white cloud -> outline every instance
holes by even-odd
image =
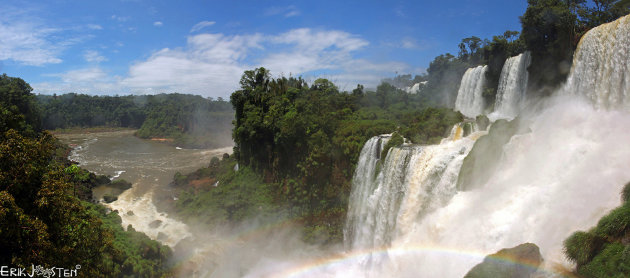
[[[401,47],[407,49],[415,49],[419,47],[415,39],[408,37],[406,37],[402,39],[401,43]]]
[[[368,87],[375,87],[384,76],[391,76],[395,71],[403,72],[410,69],[407,64],[394,62],[378,63],[356,57],[368,46],[369,42],[355,35],[346,32],[333,30],[317,30],[301,28],[274,35],[264,34],[229,35],[217,33],[211,34],[206,33],[189,36],[185,46],[180,48],[165,48],[155,52],[146,59],[138,61],[129,67],[128,73],[123,77],[110,77],[98,67],[72,71],[56,75],[61,81],[58,86],[67,91],[99,93],[106,89],[108,94],[137,93],[169,93],[174,92],[200,94],[206,96],[227,98],[239,86],[238,82],[244,71],[263,66],[267,68],[276,76],[284,75],[303,76],[307,79],[324,77],[338,83],[340,88],[350,90],[360,83]],[[53,87],[54,83],[40,83],[33,86],[37,92],[45,92]]]
[[[211,21],[202,21],[196,24],[191,28],[190,33],[196,32],[201,30],[204,28],[214,25],[217,22]]]
[[[250,49],[261,48],[259,44],[263,38],[260,34],[241,36],[227,36],[220,34],[202,34],[189,37],[186,49],[163,49],[155,53],[147,60],[134,64],[130,68],[128,77],[122,80],[122,85],[130,88],[135,92],[172,92],[193,93],[216,97],[220,96],[225,97],[238,86],[238,81],[244,70],[251,67],[245,65],[244,61]]]
[[[108,76],[99,68],[88,68],[86,69],[72,70],[58,75],[64,83],[75,84],[80,84],[96,82],[104,80]]]
[[[293,5],[288,5],[290,6],[282,7],[271,7],[267,9],[266,9],[264,14],[267,16],[271,16],[282,15],[287,18],[297,16],[301,14],[300,10],[295,6]]]
[[[120,86],[120,78],[116,76],[112,77],[98,67],[91,67],[82,69],[72,70],[58,74],[47,75],[49,76],[58,77],[61,82],[44,82],[31,84],[36,93],[51,94],[55,93],[60,94],[72,92],[90,94],[122,94],[129,91]]]
[[[163,26],[163,23],[161,21],[157,21],[153,23],[154,26],[159,27]]]
[[[51,41],[48,37],[61,31],[53,28],[47,28],[28,21],[14,21],[10,19],[6,21],[0,19],[0,60],[13,60],[22,64],[40,66],[45,64],[58,63],[63,62],[58,56],[63,46]]]
[[[261,63],[267,67],[285,73],[303,73],[316,70],[328,70],[339,69],[341,65],[344,61],[352,59],[350,53],[360,49],[368,45],[368,42],[351,34],[340,31],[316,31],[306,28],[292,30],[288,32],[270,38],[271,42],[277,44],[289,44],[291,47],[289,51],[272,54],[263,59]]]
[[[188,37],[186,48],[170,49],[166,48],[156,52],[148,59],[132,65],[128,76],[122,80],[122,85],[131,89],[135,92],[171,92],[194,93],[217,97],[225,97],[238,87],[238,81],[244,70],[264,66],[277,76],[281,74],[306,75],[316,75],[320,72],[332,72],[328,76],[332,80],[351,86],[361,83],[367,86],[375,86],[384,76],[388,76],[397,71],[403,71],[409,68],[405,63],[373,63],[367,60],[354,58],[354,53],[368,46],[369,42],[355,35],[341,31],[314,30],[306,28],[292,30],[278,35],[264,35],[260,34],[246,35],[201,34]]]
[[[101,54],[97,51],[93,50],[89,50],[85,51],[83,56],[87,62],[94,62],[99,63],[107,60],[104,56],[100,55]]]
[[[104,28],[100,25],[96,24],[89,24],[86,26],[90,29],[95,30],[101,30]]]
[[[113,20],[115,20],[119,22],[125,22],[129,20],[131,18],[128,16],[124,16],[112,15],[111,18]]]

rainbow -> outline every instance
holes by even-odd
[[[406,244],[403,246],[378,248],[327,253],[327,255],[286,264],[289,266],[280,269],[274,268],[274,273],[266,272],[261,276],[253,276],[251,277],[285,278],[317,277],[319,273],[328,273],[336,271],[345,271],[353,266],[359,269],[363,270],[366,262],[374,258],[400,258],[425,255],[437,255],[445,257],[459,257],[467,261],[474,261],[475,265],[487,259],[522,266],[526,268],[539,269],[538,265],[534,262],[518,260],[514,257],[494,254],[489,258],[489,252],[482,251],[458,249],[439,246]],[[296,226],[295,219],[288,218],[279,221],[263,222],[259,225],[253,225],[246,228],[236,228],[239,232],[223,239],[223,250],[237,244],[268,235],[274,231],[287,229]],[[564,277],[571,276],[568,270],[556,265],[551,267],[558,269],[551,270],[541,267],[539,271],[549,274],[554,277]],[[187,258],[180,259],[175,268],[193,258],[194,254]]]
[[[388,257],[398,257],[427,254],[434,254],[463,257],[469,260],[474,260],[480,262],[485,259],[489,259],[510,264],[518,265],[535,270],[539,267],[536,263],[528,261],[520,261],[511,256],[494,255],[489,258],[487,253],[469,250],[464,250],[444,248],[436,246],[414,246],[408,245],[404,247],[388,248],[354,251],[336,254],[331,256],[319,258],[307,261],[264,277],[272,278],[287,278],[312,277],[314,273],[325,273],[326,269],[333,270],[335,267],[352,265],[361,266],[361,263],[369,260],[375,256]],[[556,277],[564,277],[565,273],[540,268],[543,272],[554,275]]]

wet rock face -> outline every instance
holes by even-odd
[[[503,120],[498,120],[491,126],[487,135],[483,136],[476,141],[472,149],[464,160],[458,177],[457,186],[458,190],[465,191],[472,190],[483,186],[494,172],[499,165],[503,151],[503,147],[514,135],[518,133],[518,122],[516,119],[511,121]]]
[[[160,220],[156,220],[152,222],[149,225],[150,228],[154,229],[159,227],[162,223],[162,221]]]
[[[118,198],[118,197],[113,195],[107,194],[103,196],[103,198],[104,202],[109,203],[111,203],[117,200]]]
[[[483,262],[472,268],[465,276],[465,278],[500,278],[504,277],[509,278],[526,278],[531,277],[538,270],[538,266],[542,263],[543,259],[538,246],[532,243],[525,243],[512,248],[503,249],[496,253],[486,257]]]

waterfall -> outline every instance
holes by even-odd
[[[354,178],[347,222],[344,230],[347,247],[356,250],[388,247],[395,238],[408,233],[415,222],[424,215],[444,205],[456,192],[456,180],[463,160],[470,150],[476,136],[462,137],[463,125],[458,124],[453,129],[451,137],[438,145],[425,146],[415,145],[406,145],[390,149],[383,164],[379,166],[379,157],[380,151],[387,137],[379,136],[370,139],[363,148]]]
[[[521,103],[526,93],[528,78],[528,73],[527,68],[529,67],[531,60],[530,52],[526,52],[507,59],[502,69],[499,81],[494,110],[495,110],[494,114],[496,118],[512,118],[518,115],[520,111],[522,103]]]
[[[427,146],[407,145],[391,148],[385,158],[379,157],[390,136],[378,136],[369,140],[363,147],[353,180],[347,220],[344,232],[346,251],[291,264],[287,275],[272,277],[462,277],[486,256],[504,248],[530,242],[538,245],[545,262],[536,277],[562,277],[575,266],[563,254],[563,241],[575,231],[588,229],[596,225],[600,218],[621,204],[620,195],[623,185],[630,181],[630,129],[630,114],[628,110],[630,48],[630,15],[614,22],[593,29],[586,34],[578,48],[569,80],[562,92],[546,99],[536,107],[536,113],[525,113],[515,123],[520,131],[514,135],[508,134],[507,144],[495,147],[502,153],[497,164],[480,185],[466,191],[457,191],[456,185],[463,161],[484,131],[474,132],[475,128],[464,123],[455,126],[440,144]],[[524,88],[529,54],[525,53],[507,61],[502,74],[501,97],[497,99],[497,113],[517,113]],[[481,151],[476,159],[483,169],[488,155]],[[277,268],[269,268],[271,273],[277,273]]]
[[[460,85],[455,105],[455,110],[459,111],[466,116],[473,118],[482,113],[485,108],[485,103],[482,94],[485,83],[485,74],[488,68],[487,66],[479,66],[477,67],[468,69],[463,76]]]
[[[420,90],[421,83],[415,83],[414,85],[404,88],[404,91],[410,94],[417,94]]]
[[[369,214],[373,213],[368,202],[368,198],[374,190],[375,184],[373,181],[376,176],[378,166],[380,162],[381,151],[390,139],[389,135],[374,136],[366,142],[361,152],[353,180],[352,187],[352,191],[349,200],[348,214],[344,231],[345,242],[350,244],[352,249],[359,242],[363,242],[368,226],[374,226],[367,221],[373,221],[374,216]]]
[[[352,190],[366,190],[365,211],[371,217],[357,217],[370,225],[357,224],[353,229],[364,232],[362,242],[353,247],[370,248],[386,245],[387,260],[381,261],[380,268],[342,268],[333,270],[336,274],[351,269],[365,277],[461,277],[487,254],[526,242],[537,243],[545,260],[542,276],[550,276],[560,266],[569,269],[573,266],[564,256],[562,243],[573,231],[590,229],[601,217],[620,204],[619,194],[624,184],[630,181],[630,146],[630,130],[622,128],[630,125],[629,105],[630,43],[630,15],[611,23],[598,27],[588,32],[579,45],[569,79],[562,93],[547,100],[538,113],[527,115],[521,122],[528,132],[513,136],[503,148],[499,165],[481,186],[470,191],[458,192],[455,187],[462,159],[467,155],[478,133],[460,139],[464,133],[461,126],[456,126],[439,146],[405,146],[391,149],[378,177],[365,181],[370,188]],[[525,53],[508,60],[503,69],[496,108],[500,116],[516,115],[525,89],[530,54]],[[588,102],[574,95],[585,95]],[[387,217],[379,217],[376,213],[384,213]]]
[[[613,22],[596,27],[583,36],[575,54],[571,71],[563,92],[570,94],[583,94],[600,108],[621,108],[630,111],[630,14]]]

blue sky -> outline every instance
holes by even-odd
[[[96,1],[23,1],[3,0],[0,18],[0,73],[23,78],[39,93],[47,94],[72,92],[92,94],[144,94],[179,92],[226,98],[237,88],[242,71],[261,66],[268,67],[275,76],[300,75],[311,81],[318,77],[328,78],[346,90],[351,90],[359,83],[372,88],[383,78],[400,73],[422,74],[435,56],[448,52],[457,54],[460,39],[474,35],[483,38],[490,38],[507,30],[520,30],[519,16],[523,14],[527,5],[526,1],[473,0],[411,1],[172,1],[120,0]]]

